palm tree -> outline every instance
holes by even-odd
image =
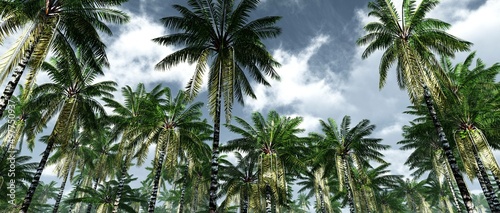
[[[6,157],[0,160],[0,174],[2,174],[0,181],[0,198],[1,202],[0,204],[0,208],[4,209],[8,209],[19,204],[15,199],[21,195],[17,193],[21,191],[25,192],[26,188],[25,183],[33,178],[35,174],[34,171],[37,165],[33,162],[29,162],[32,158],[29,156],[21,156],[19,150],[10,150],[5,153]],[[12,161],[13,163],[14,161],[15,171],[11,170]],[[11,192],[12,188],[13,189],[17,190],[13,193]]]
[[[377,50],[384,50],[379,67],[380,77],[379,88],[384,86],[388,69],[396,62],[396,68],[398,79],[398,83],[401,89],[406,89],[413,104],[418,105],[423,95],[430,114],[446,157],[450,164],[464,202],[469,213],[474,209],[469,192],[459,170],[454,156],[440,122],[437,117],[431,98],[431,94],[438,103],[442,102],[443,95],[437,80],[448,81],[436,58],[435,53],[442,56],[453,56],[455,52],[468,50],[471,43],[461,40],[443,31],[450,28],[449,24],[439,20],[425,17],[427,13],[438,4],[438,0],[422,0],[417,7],[415,0],[404,0],[402,6],[402,16],[400,17],[391,0],[375,0],[367,5],[370,10],[368,15],[376,17],[378,21],[368,23],[364,28],[368,33],[357,40],[358,45],[368,44],[361,57],[366,58]]]
[[[399,197],[403,197],[407,206],[410,212],[414,212],[431,213],[431,207],[425,198],[426,198],[426,187],[425,189],[426,180],[419,181],[415,179],[411,179],[411,180],[407,178],[406,180],[400,180],[398,186],[394,189]]]
[[[41,120],[41,114],[37,111],[28,111],[30,100],[26,95],[27,91],[21,85],[19,88],[19,93],[17,96],[13,96],[10,101],[12,103],[11,107],[8,111],[9,113],[2,115],[7,121],[0,128],[0,137],[3,138],[2,148],[7,149],[10,147],[17,147],[19,142],[19,150],[21,150],[23,146],[22,143],[26,140],[28,143],[28,147],[31,151],[34,147],[36,134],[40,133],[45,126],[46,122]]]
[[[306,167],[299,157],[304,155],[303,144],[304,140],[296,135],[304,131],[298,127],[302,121],[302,117],[289,117],[281,116],[275,111],[270,111],[265,119],[259,112],[252,113],[253,126],[241,118],[237,117],[235,119],[239,126],[229,124],[227,126],[229,130],[242,136],[241,138],[235,139],[230,141],[223,147],[223,151],[241,151],[246,153],[252,157],[258,159],[259,175],[258,179],[259,189],[265,196],[266,212],[271,212],[271,209],[276,208],[280,205],[285,205],[288,199],[286,175],[294,175],[298,174],[297,169]]]
[[[110,92],[115,91],[116,82],[106,81],[92,84],[94,79],[100,73],[100,70],[95,70],[86,65],[86,61],[74,61],[67,57],[58,57],[52,59],[52,63],[43,63],[43,69],[47,71],[53,83],[44,84],[38,87],[34,91],[34,105],[42,107],[43,119],[47,119],[59,112],[58,118],[50,135],[47,140],[47,146],[41,159],[34,178],[31,183],[20,211],[25,213],[28,209],[33,195],[38,185],[41,174],[54,145],[59,145],[63,150],[69,144],[75,125],[78,124],[91,129],[97,129],[99,122],[97,122],[96,114],[105,115],[104,109],[94,97],[114,97]]]
[[[69,199],[65,201],[68,203],[75,203],[82,202],[92,204],[96,206],[98,212],[108,212],[112,211],[114,204],[116,193],[119,183],[115,180],[111,180],[100,184],[97,190],[92,187],[83,187],[76,190],[84,192],[85,196],[79,198]],[[129,186],[130,183],[138,178],[132,178],[131,176],[127,176],[124,181],[125,183],[123,188],[121,201],[119,204],[119,208],[125,212],[133,213],[137,212],[132,208],[132,203],[137,202],[145,203],[146,201],[140,197],[138,189],[134,189]]]
[[[500,88],[500,84],[496,83],[494,79],[500,72],[500,64],[497,63],[488,68],[480,59],[476,59],[476,67],[471,70],[470,67],[472,65],[476,52],[472,52],[463,62],[452,67],[450,60],[446,58],[442,58],[442,65],[447,72],[450,79],[450,83],[446,89],[448,93],[447,104],[449,107],[446,113],[456,127],[453,132],[454,138],[456,144],[467,175],[472,179],[477,177],[490,206],[493,211],[500,211],[500,203],[487,174],[490,170],[495,177],[500,177],[500,168],[491,150],[488,140],[481,130],[481,128],[488,129],[493,128],[491,120],[500,119],[495,111],[498,107],[498,101]]]
[[[186,88],[188,93],[191,98],[197,95],[201,88],[203,77],[210,61],[208,89],[209,110],[214,122],[214,131],[212,149],[212,167],[209,206],[211,213],[216,212],[218,181],[218,168],[217,159],[219,155],[221,104],[223,98],[226,121],[230,121],[234,99],[243,104],[244,96],[256,97],[244,70],[248,71],[250,76],[257,82],[268,86],[270,85],[265,78],[265,74],[274,79],[280,79],[274,68],[280,64],[274,60],[261,41],[263,39],[277,37],[280,33],[280,29],[274,25],[281,17],[271,16],[248,21],[249,13],[258,6],[259,0],[242,0],[235,6],[235,0],[188,0],[188,4],[192,9],[179,5],[172,6],[182,15],[166,17],[162,19],[166,27],[178,32],[173,34],[155,38],[154,41],[162,45],[180,45],[185,47],[164,58],[156,65],[157,69],[165,70],[181,62],[197,63],[196,69]]]
[[[148,148],[154,143],[156,144],[154,171],[155,177],[154,177],[148,210],[150,212],[154,211],[160,178],[163,168],[166,167],[166,171],[173,171],[177,163],[179,150],[181,149],[189,153],[189,155],[195,155],[201,153],[199,150],[203,149],[203,142],[198,133],[208,131],[209,127],[206,121],[200,119],[202,115],[201,110],[203,103],[197,102],[190,105],[185,93],[181,91],[174,98],[171,94],[169,88],[165,88],[165,103],[157,106],[154,112],[145,125],[150,129],[142,134],[145,141],[139,148],[135,156],[138,160],[139,165],[143,162],[148,152]]]
[[[221,188],[222,195],[225,195],[225,199],[220,205],[223,211],[225,207],[234,202],[239,204],[241,213],[248,213],[250,209],[255,211],[259,209],[259,204],[260,196],[257,183],[258,183],[257,163],[257,159],[248,155],[244,156],[238,152],[234,152],[236,159],[238,160],[237,165],[230,164],[221,168],[221,173],[224,175],[219,178],[223,181]]]
[[[118,181],[119,182],[116,199],[115,199],[113,211],[115,213],[118,211],[118,204],[120,203],[121,195],[124,184],[123,182],[132,159],[133,154],[135,153],[138,147],[132,145],[137,144],[132,141],[134,139],[134,135],[138,134],[142,131],[141,128],[146,126],[142,124],[144,120],[149,118],[148,113],[150,113],[150,107],[161,102],[161,97],[164,91],[161,87],[161,85],[158,85],[149,92],[146,91],[144,84],[141,83],[137,85],[135,91],[128,85],[122,88],[122,94],[125,99],[123,105],[115,100],[108,98],[102,99],[106,102],[106,106],[112,108],[115,115],[111,115],[110,119],[114,125],[113,134],[117,136],[122,135],[119,143],[118,158],[121,165],[121,175]]]
[[[345,115],[339,128],[334,120],[330,118],[326,121],[320,120],[323,134],[315,133],[310,134],[312,137],[321,139],[318,145],[319,147],[318,158],[323,159],[332,158],[336,160],[331,162],[337,170],[337,175],[339,187],[339,191],[345,191],[351,212],[355,212],[355,204],[353,187],[354,185],[352,173],[353,167],[360,168],[371,168],[369,161],[375,161],[384,164],[383,155],[378,151],[388,149],[388,145],[380,144],[381,139],[368,137],[375,130],[375,125],[370,124],[369,120],[365,119],[361,121],[353,128],[350,127],[351,121],[350,116]]]
[[[25,89],[28,91],[25,95],[29,97],[33,88],[37,72],[50,50],[56,55],[69,51],[75,48],[80,50],[85,61],[91,61],[95,58],[106,66],[108,65],[105,50],[105,44],[101,41],[99,33],[112,34],[110,29],[104,22],[120,24],[128,22],[128,16],[122,12],[112,8],[120,5],[127,0],[112,0],[90,1],[78,0],[74,1],[34,0],[21,1],[1,0],[0,5],[2,9],[2,24],[0,30],[0,43],[3,43],[4,39],[23,29],[23,32],[16,43],[0,58],[0,82],[4,82],[7,76],[12,72],[12,78],[8,83],[0,99],[0,116],[2,115],[19,82],[24,71],[28,66],[30,70]],[[89,63],[95,67],[100,67],[100,63]]]

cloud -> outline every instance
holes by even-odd
[[[117,81],[121,86],[128,85],[134,87],[138,83],[155,83],[166,82],[169,86],[174,85],[177,87],[185,85],[191,77],[195,66],[186,63],[182,63],[165,71],[159,71],[154,69],[155,64],[168,55],[176,51],[175,47],[170,46],[166,47],[153,42],[152,39],[158,37],[168,34],[164,26],[152,20],[146,16],[140,16],[132,15],[131,22],[120,27],[121,33],[116,37],[109,37],[105,38],[109,45],[108,52],[108,56],[110,63],[110,69],[105,72],[103,79]]]

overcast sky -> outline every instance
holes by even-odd
[[[352,117],[352,127],[362,119],[368,119],[377,126],[374,137],[382,138],[384,144],[391,145],[391,149],[384,152],[386,161],[391,163],[390,171],[396,174],[409,175],[408,169],[403,165],[409,152],[399,150],[396,144],[401,138],[401,128],[412,118],[402,113],[410,103],[406,92],[398,89],[394,70],[389,73],[386,86],[382,90],[378,89],[378,66],[381,53],[377,52],[364,61],[360,58],[364,47],[356,47],[355,40],[364,34],[362,27],[371,20],[367,16],[367,0],[265,0],[260,3],[259,8],[251,14],[255,17],[275,15],[284,17],[278,24],[282,29],[282,34],[277,38],[264,41],[272,55],[283,65],[278,70],[281,81],[271,81],[272,87],[266,88],[259,85],[253,86],[258,100],[247,99],[244,107],[235,104],[234,115],[247,119],[253,111],[258,111],[265,115],[270,110],[277,110],[281,115],[302,116],[304,121],[301,127],[307,131],[319,131],[319,119],[333,118],[340,123],[343,116],[348,115]],[[108,55],[111,66],[103,79],[116,81],[120,88],[126,85],[134,86],[140,82],[144,83],[150,88],[159,83],[171,87],[173,91],[183,88],[193,73],[193,65],[183,64],[165,72],[155,71],[152,67],[163,58],[178,48],[161,46],[154,43],[150,39],[170,33],[159,21],[161,17],[179,15],[172,9],[171,4],[186,4],[179,0],[132,0],[120,8],[131,15],[130,23],[115,29],[113,37],[103,37],[108,47]],[[452,24],[451,34],[474,43],[472,49],[489,66],[499,61],[500,40],[500,0],[442,0],[441,4],[428,15]],[[235,137],[223,130],[221,139],[222,143]],[[36,160],[44,148],[44,145],[38,144],[33,155]],[[54,178],[49,169],[44,172],[42,180]],[[140,173],[144,170],[135,168],[131,171],[142,180]],[[456,61],[462,61],[468,53],[457,54]],[[205,92],[200,94],[199,100],[206,102],[207,97]],[[42,75],[38,82],[45,82],[47,78]],[[395,5],[400,8],[401,0],[396,0]],[[0,53],[5,52],[5,48],[1,47]],[[116,99],[122,100],[118,92]],[[205,106],[204,113],[209,112]]]

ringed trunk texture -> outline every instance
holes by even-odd
[[[112,213],[116,213],[118,212],[118,208],[123,190],[127,171],[127,166],[128,158],[127,156],[124,162],[122,162],[121,174],[118,187],[116,196],[115,200],[113,204],[113,208]]]
[[[209,213],[216,213],[217,203],[218,178],[218,170],[219,166],[218,162],[219,156],[219,147],[220,135],[221,99],[222,87],[221,89],[222,83],[221,85],[222,77],[222,69],[219,69],[219,74],[217,86],[218,92],[217,90],[216,103],[216,109],[214,117],[214,131],[212,148],[211,171],[211,179],[209,193]]]
[[[75,199],[77,197],[78,193],[76,190],[77,189],[81,186],[82,180],[81,178],[77,183],[75,187],[74,185],[74,193],[72,199]],[[69,207],[69,212],[72,213],[74,212],[73,209],[75,206],[74,202],[73,204],[72,202]]]
[[[326,212],[325,201],[323,195],[323,191],[321,186],[318,186],[318,190],[320,201],[320,207],[321,213],[328,213]]]
[[[345,186],[346,188],[349,205],[349,208],[351,213],[355,213],[355,207],[353,197],[353,195],[350,187],[349,180],[348,170],[347,161],[345,158],[346,157],[342,157],[343,164],[344,170],[344,174]]]
[[[183,173],[184,173],[183,176],[184,176],[183,179],[181,193],[178,210],[178,213],[183,213],[183,209],[185,200],[185,194],[186,194],[188,174],[189,162],[187,162],[186,167],[186,168]]]
[[[441,145],[447,159],[449,163],[451,170],[460,192],[467,211],[467,212],[471,213],[475,213],[476,211],[474,207],[470,193],[467,188],[466,184],[460,171],[457,163],[443,129],[442,125],[438,119],[437,114],[433,105],[428,87],[425,85],[423,86],[424,92],[424,97],[429,113],[434,125],[438,135],[439,141]]]
[[[91,213],[93,207],[92,203],[89,203],[87,207],[86,213],[87,211],[87,213]],[[94,183],[93,190],[95,191],[97,188],[100,180],[98,179],[100,178],[96,178],[95,181],[95,185]]]
[[[33,196],[40,181],[41,175],[46,165],[49,156],[55,142],[53,137],[50,137],[48,141],[46,149],[44,151],[38,167],[34,177],[28,190],[20,210],[20,213],[27,213],[32,200]]]
[[[66,183],[69,175],[69,171],[71,167],[68,168],[68,172],[65,176],[64,174],[63,182],[61,184],[61,188],[60,186],[59,192],[54,205],[53,212],[53,213],[57,213],[60,203],[61,200],[63,195]]]
[[[165,153],[166,152],[162,151],[166,149],[161,149],[155,174],[155,178],[154,178],[152,191],[150,197],[149,205],[148,207],[148,211],[149,213],[153,213],[155,208],[155,204],[156,202],[159,185],[163,163],[165,157]]]
[[[242,199],[242,204],[240,208],[240,212],[243,213],[248,213],[249,201],[248,189],[246,187],[243,192],[243,195],[241,199]]]
[[[272,198],[271,200],[272,195],[272,191],[271,187],[267,184],[266,183],[265,192],[265,199],[266,207],[265,205],[266,213],[272,213]]]
[[[479,182],[487,201],[491,211],[494,212],[500,212],[500,204],[498,199],[495,193],[492,185],[485,168],[481,160],[477,154],[476,152],[475,154],[475,158],[477,162],[478,168],[477,174]]]
[[[0,117],[2,116],[13,94],[28,63],[35,48],[36,44],[38,40],[34,40],[30,45],[29,48],[24,54],[24,55],[22,59],[18,64],[18,65],[14,70],[11,79],[7,84],[4,90],[3,94],[0,98]]]

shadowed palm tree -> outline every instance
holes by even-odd
[[[443,92],[439,85],[441,80],[445,85],[449,82],[444,71],[440,67],[435,55],[446,56],[453,56],[455,52],[468,50],[471,43],[461,40],[445,32],[451,26],[447,23],[436,19],[426,17],[427,13],[438,4],[439,0],[423,0],[417,5],[416,0],[403,0],[401,17],[391,0],[374,0],[367,5],[370,10],[368,15],[377,18],[377,21],[368,23],[364,28],[368,33],[357,40],[358,45],[368,44],[361,57],[366,58],[377,50],[384,50],[379,67],[380,79],[379,88],[384,86],[388,70],[396,63],[396,68],[398,83],[401,89],[406,89],[413,104],[420,105],[423,96],[439,138],[442,148],[449,163],[467,209],[470,213],[474,209],[469,192],[457,165],[451,148],[438,118],[431,99],[431,94],[439,105],[443,100]],[[437,105],[442,108],[445,106]]]
[[[383,155],[378,151],[388,149],[388,145],[380,144],[381,139],[373,138],[369,138],[376,126],[371,124],[369,120],[362,120],[353,128],[350,127],[351,121],[350,116],[344,116],[341,125],[337,126],[336,122],[330,118],[326,121],[320,120],[320,124],[322,129],[323,134],[315,133],[310,134],[312,137],[320,139],[318,156],[325,159],[328,157],[333,160],[328,162],[332,167],[337,169],[338,187],[340,191],[345,191],[349,205],[350,212],[355,212],[356,210],[353,189],[354,191],[353,174],[352,176],[353,167],[364,168],[371,168],[369,161],[375,161],[384,164]]]
[[[51,134],[47,140],[47,146],[41,159],[34,178],[28,190],[20,212],[27,212],[33,195],[38,185],[41,174],[45,167],[46,163],[54,145],[59,145],[63,150],[69,144],[75,125],[78,124],[91,129],[97,129],[98,124],[96,114],[105,115],[105,111],[99,102],[94,98],[99,97],[114,97],[110,92],[115,91],[115,82],[106,81],[92,84],[94,80],[101,71],[92,69],[83,61],[74,61],[70,58],[62,57],[52,59],[51,63],[44,63],[43,69],[47,71],[49,76],[53,82],[41,85],[34,90],[34,105],[40,107],[43,115],[42,119],[49,119],[59,112],[59,114]]]
[[[30,71],[25,88],[27,92],[23,95],[30,96],[37,73],[49,51],[56,55],[62,54],[69,58],[66,52],[78,49],[82,52],[82,58],[86,61],[92,61],[96,58],[99,63],[88,63],[96,68],[102,65],[108,65],[105,49],[105,44],[101,41],[99,33],[111,35],[111,31],[105,22],[120,24],[127,22],[129,17],[122,12],[112,8],[120,5],[127,0],[102,0],[98,1],[78,0],[65,1],[51,0],[29,0],[23,1],[1,0],[0,3],[2,23],[0,25],[0,45],[7,38],[22,30],[22,32],[17,41],[0,59],[0,82],[4,82],[7,76],[12,72],[12,78],[7,84],[3,94],[0,98],[0,116],[2,115],[18,84],[25,69],[29,67]]]
[[[258,183],[261,194],[265,196],[265,211],[270,213],[272,209],[277,209],[281,206],[285,206],[288,199],[287,186],[287,180],[286,175],[296,175],[299,168],[304,168],[305,166],[300,157],[304,155],[303,144],[304,140],[296,135],[304,131],[298,127],[303,119],[300,117],[291,117],[281,116],[275,111],[270,111],[266,118],[258,112],[252,113],[253,126],[241,118],[237,117],[235,119],[239,126],[231,125],[227,125],[229,130],[242,136],[241,138],[235,139],[228,142],[223,148],[224,151],[241,151],[247,153],[250,157],[258,159],[258,166],[259,172]]]
[[[224,106],[227,122],[231,117],[232,106],[235,99],[242,104],[245,96],[256,98],[247,75],[258,83],[270,86],[265,77],[269,76],[274,79],[280,79],[274,68],[280,64],[274,60],[261,40],[268,38],[274,38],[280,34],[280,29],[274,25],[281,17],[270,16],[248,21],[251,11],[257,8],[259,0],[241,0],[236,6],[234,0],[188,0],[187,2],[190,8],[180,5],[173,6],[181,15],[162,18],[162,20],[166,27],[176,32],[172,34],[156,38],[152,40],[162,45],[180,45],[185,47],[164,58],[156,65],[157,69],[165,70],[182,62],[196,63],[196,69],[186,88],[188,94],[192,98],[197,95],[201,88],[203,78],[208,66],[208,96],[209,110],[214,122],[214,131],[212,149],[212,167],[209,205],[211,213],[216,213],[218,181],[218,168],[217,159],[219,155],[220,125],[221,110]]]
[[[7,156],[0,161],[0,174],[2,174],[0,177],[0,207],[4,210],[14,210],[14,208],[19,206],[20,198],[27,188],[27,187],[24,185],[34,177],[34,171],[37,165],[35,162],[29,162],[32,158],[29,156],[21,156],[19,150],[6,150],[8,151],[3,155]],[[11,170],[11,165],[14,166],[15,170]],[[10,200],[14,203],[9,203]]]
[[[161,87],[161,85],[158,85],[148,92],[143,84],[141,83],[137,85],[135,91],[128,85],[122,88],[122,94],[125,99],[123,104],[109,98],[104,98],[107,107],[111,107],[114,114],[110,116],[110,120],[114,124],[113,133],[116,137],[121,136],[120,142],[119,143],[118,158],[121,165],[121,175],[118,180],[119,184],[113,210],[114,213],[118,212],[118,204],[120,203],[121,193],[125,182],[123,182],[130,164],[133,159],[133,154],[137,151],[138,147],[133,145],[139,144],[133,142],[135,136],[143,131],[147,126],[143,125],[145,120],[149,119],[152,107],[161,102],[164,91]]]
[[[237,160],[237,165],[229,165],[221,167],[221,172],[223,175],[219,178],[224,181],[221,187],[221,195],[226,197],[224,201],[221,204],[221,210],[233,203],[239,204],[241,213],[247,213],[251,210],[256,211],[260,208],[259,205],[260,196],[257,183],[258,183],[257,163],[257,159],[250,156],[249,155],[245,156],[238,152],[234,152]]]
[[[154,165],[154,176],[148,211],[153,213],[155,205],[161,175],[164,167],[168,174],[173,175],[174,168],[178,165],[179,152],[181,149],[192,155],[200,154],[203,147],[203,139],[206,138],[198,133],[208,131],[210,127],[205,120],[201,120],[202,113],[201,108],[204,103],[198,102],[190,104],[186,97],[186,93],[180,91],[175,97],[171,95],[169,88],[165,88],[165,102],[158,105],[154,108],[154,112],[145,125],[149,129],[141,134],[141,138],[145,140],[139,147],[135,156],[138,160],[138,164],[142,164],[148,153],[149,147],[154,143],[156,146]]]

